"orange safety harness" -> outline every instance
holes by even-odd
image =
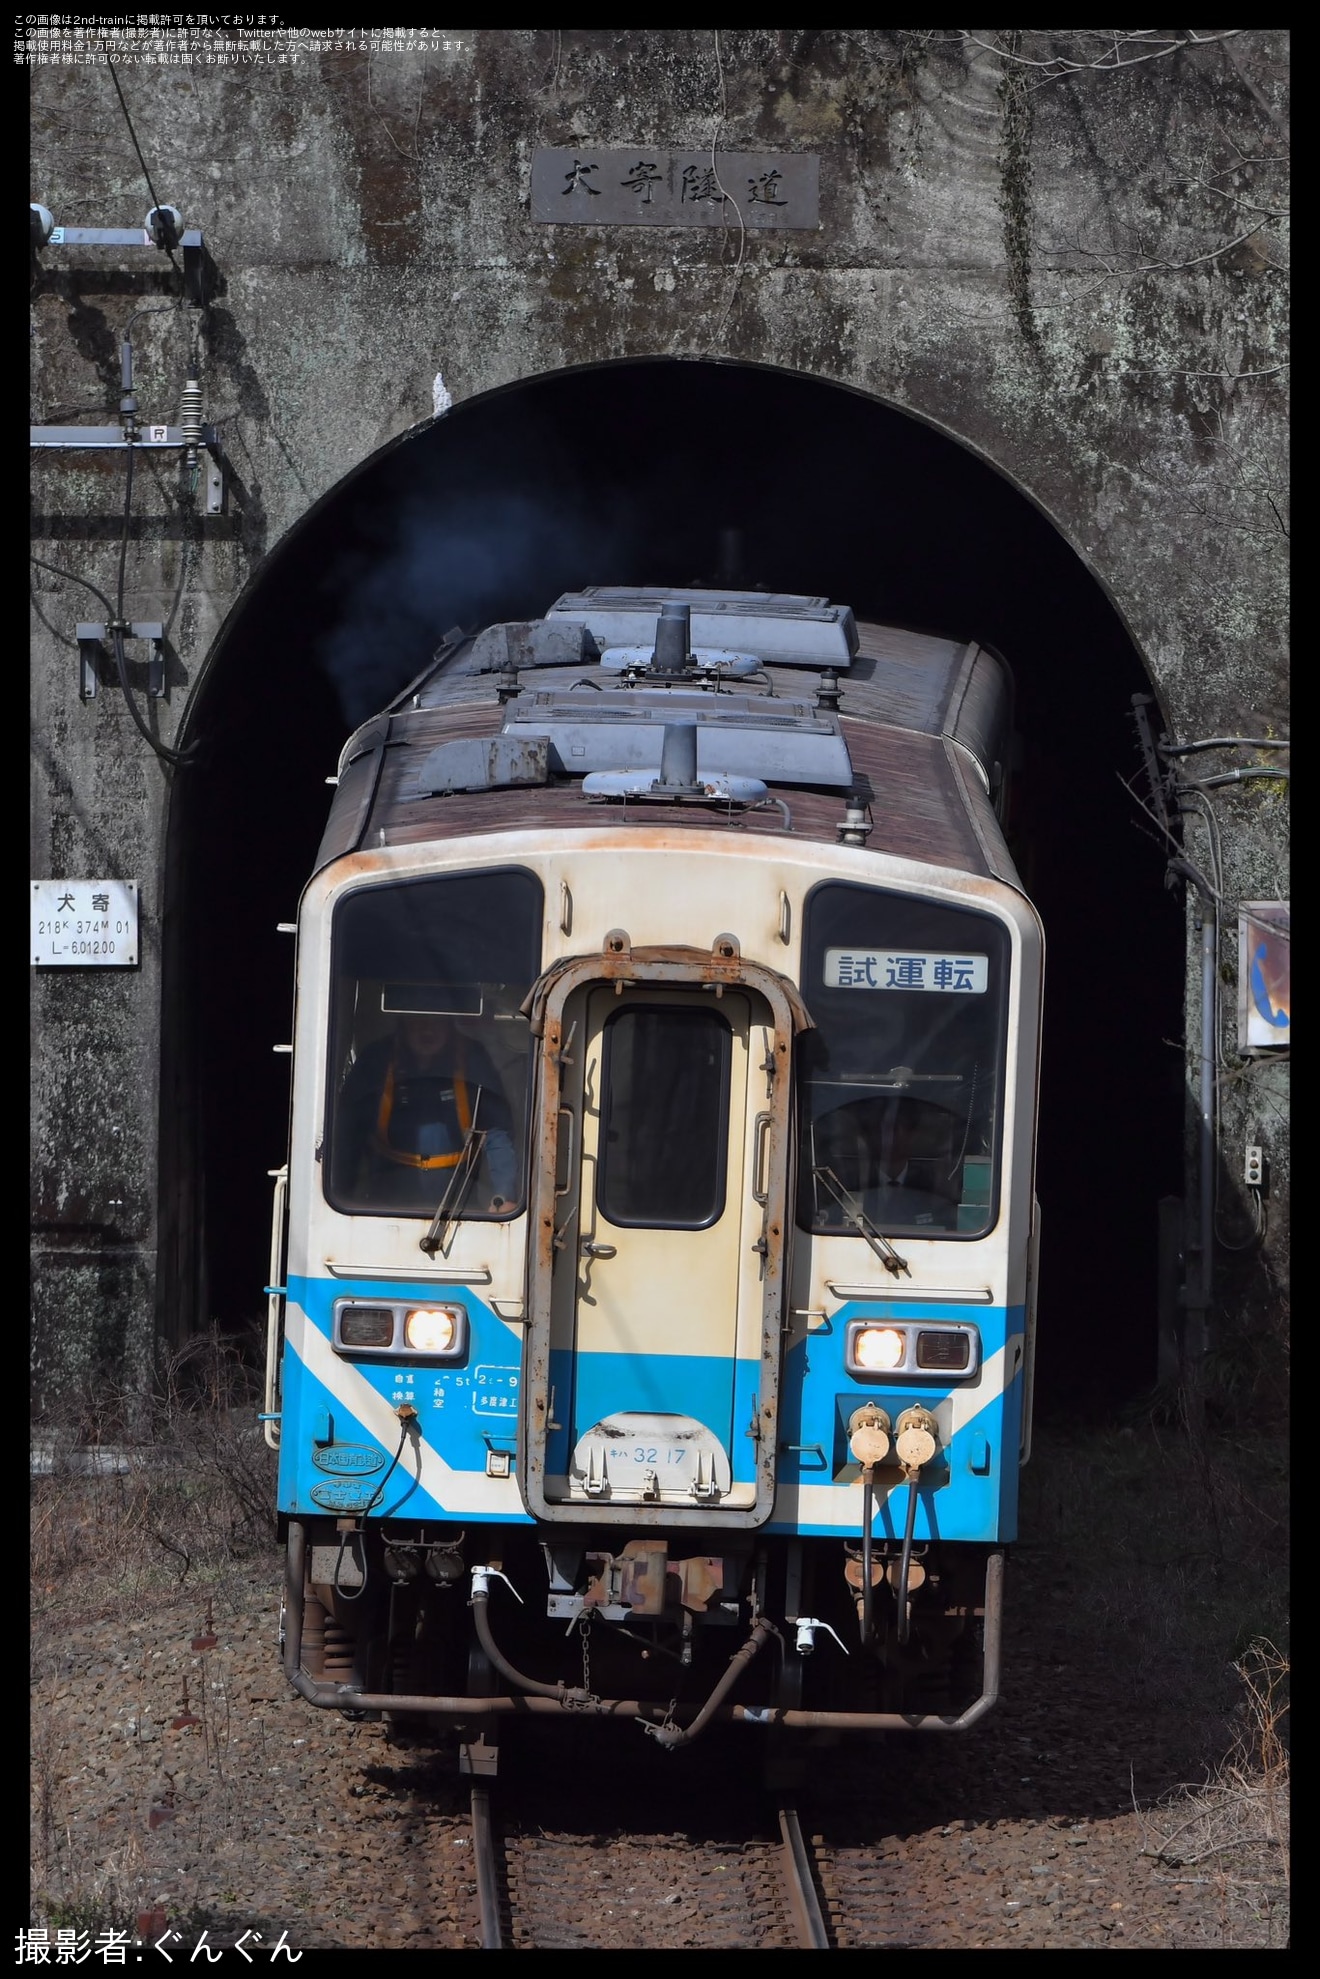
[[[389,1126],[394,1106],[395,1090],[395,1066],[392,1060],[387,1070],[372,1143],[374,1150],[392,1162],[421,1170],[430,1170],[456,1167],[462,1156],[463,1149],[434,1156],[424,1156],[398,1149],[389,1141]],[[473,1110],[469,1101],[467,1085],[461,1065],[454,1075],[454,1096],[459,1125],[465,1140],[472,1126]]]

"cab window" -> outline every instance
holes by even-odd
[[[817,1027],[799,1040],[797,1067],[799,1122],[798,1222],[806,1229],[855,1234],[858,1210],[885,1235],[975,1237],[986,1234],[997,1218],[1010,942],[1007,929],[991,915],[849,883],[827,883],[810,894],[804,919],[802,994]]]
[[[361,887],[342,897],[334,912],[324,1187],[332,1206],[351,1213],[432,1217],[451,1185],[463,1194],[456,1213],[466,1217],[508,1217],[525,1202],[527,1116],[532,1057],[528,1024],[519,1009],[539,971],[542,892],[536,877],[520,869],[398,881]]]

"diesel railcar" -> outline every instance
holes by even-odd
[[[282,1653],[289,1680],[309,1703],[451,1734],[467,1771],[493,1769],[501,1725],[516,1716],[630,1719],[671,1748],[718,1720],[778,1733],[965,1728],[998,1696],[1004,1567],[1029,1440],[1039,1222],[1033,1187],[1044,939],[1003,835],[1013,716],[1007,667],[988,647],[867,622],[822,598],[747,591],[594,588],[560,597],[542,617],[449,637],[423,675],[347,742],[315,871],[298,914],[291,1143],[274,1192],[266,1408],[288,1555]]]

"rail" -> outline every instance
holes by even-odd
[[[771,1941],[785,1925],[793,1942],[788,1948],[829,1951],[835,1948],[818,1893],[809,1846],[803,1835],[796,1807],[781,1804],[777,1811],[780,1845],[766,1852],[765,1866],[777,1880],[779,1927],[771,1926]],[[505,1904],[503,1855],[492,1812],[490,1782],[473,1780],[470,1797],[473,1869],[479,1915],[480,1948],[486,1950],[515,1949],[520,1934],[537,1928],[537,1917],[523,1909],[511,1887],[509,1903]]]
[[[833,1949],[826,1922],[817,1893],[807,1846],[803,1838],[796,1809],[790,1806],[779,1808],[779,1825],[783,1843],[782,1870],[790,1915],[801,1949]]]
[[[505,1949],[499,1885],[498,1849],[490,1808],[489,1786],[486,1781],[473,1781],[470,1804],[475,1877],[479,1906],[482,1949]]]

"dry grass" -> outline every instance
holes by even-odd
[[[1222,1948],[1275,1948],[1287,1943],[1289,1904],[1288,1752],[1289,1658],[1288,1452],[1283,1436],[1199,1428],[1153,1413],[1105,1431],[1043,1434],[1024,1477],[1023,1554],[1066,1577],[1067,1598],[1059,1604],[1059,1632],[1087,1645],[1077,1654],[1104,1662],[1126,1691],[1133,1714],[1172,1729],[1172,1748],[1191,1758],[1182,1784],[1161,1788],[1153,1759],[1137,1760],[1131,1789],[1148,1857],[1217,1910]]]
[[[53,1932],[150,1931],[154,1913],[145,1892],[146,1856],[140,1830],[107,1814],[105,1824],[76,1819],[76,1785],[87,1764],[74,1708],[91,1700],[61,1694],[59,1672],[70,1641],[112,1618],[116,1624],[114,1687],[160,1717],[160,1700],[153,1697],[152,1661],[143,1648],[158,1613],[184,1598],[202,1626],[214,1595],[218,1608],[232,1606],[234,1577],[275,1578],[275,1462],[257,1421],[257,1381],[239,1343],[216,1334],[196,1341],[164,1365],[151,1411],[151,1441],[129,1440],[135,1417],[107,1385],[74,1418],[33,1439],[49,1453],[49,1474],[32,1477],[30,1555],[33,1671],[48,1699],[34,1713],[32,1725],[32,1920]],[[210,1812],[236,1794],[229,1773],[228,1687],[210,1680],[195,1682],[190,1699]],[[141,1749],[143,1732],[131,1715],[123,1729]]]
[[[1287,1733],[1290,1681],[1289,1661],[1271,1642],[1254,1642],[1234,1666],[1243,1692],[1240,1728],[1232,1751],[1205,1786],[1164,1796],[1154,1809],[1139,1810],[1148,1853],[1170,1869],[1204,1871],[1198,1878],[1220,1910],[1225,1946],[1249,1945],[1283,1948],[1288,1942],[1290,1911],[1290,1771]]]
[[[61,1621],[129,1611],[152,1591],[189,1578],[200,1585],[235,1562],[266,1550],[274,1542],[275,1461],[257,1421],[256,1380],[239,1344],[214,1333],[195,1342],[164,1366],[154,1403],[150,1443],[120,1441],[123,1410],[107,1395],[97,1416],[55,1428],[47,1440],[53,1456],[50,1474],[32,1479],[30,1567],[33,1617],[47,1632]]]
[[[51,1930],[93,1934],[109,1930],[133,1930],[137,1916],[145,1854],[139,1836],[130,1833],[107,1857],[90,1855],[76,1823],[63,1819],[61,1784],[72,1761],[56,1711],[48,1707],[34,1714],[32,1725],[33,1816],[31,1838],[31,1920]]]
[[[1235,1665],[1258,1641],[1276,1644],[1287,1654],[1289,1624],[1288,1451],[1282,1437],[1219,1432],[1190,1435],[1182,1428],[1148,1420],[1097,1430],[1048,1429],[1039,1436],[1023,1479],[1022,1554],[1065,1576],[1072,1597],[1059,1604],[1060,1631],[1106,1650],[1111,1665],[1123,1672],[1135,1705],[1155,1706],[1179,1719],[1200,1713],[1207,1765],[1215,1764],[1230,1744],[1241,1691]]]

